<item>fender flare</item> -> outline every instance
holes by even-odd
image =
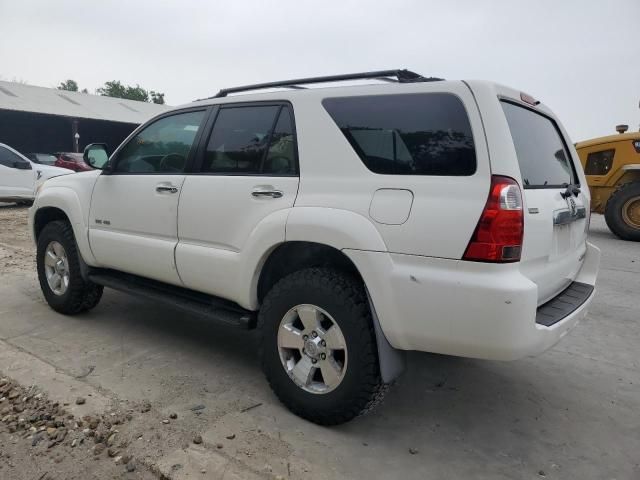
[[[286,241],[306,241],[324,244],[335,248],[341,252],[346,249],[376,251],[388,251],[387,247],[380,234],[371,221],[363,216],[350,211],[332,208],[314,207],[294,207],[288,217],[286,229]],[[366,278],[356,264],[354,263],[365,283],[365,289],[371,312],[378,351],[379,366],[382,379],[385,384],[390,384],[403,373],[406,367],[406,352],[397,349],[392,346],[385,335],[372,298],[368,288]]]
[[[83,210],[80,200],[76,192],[72,189],[65,186],[50,186],[42,191],[38,196],[34,208],[36,209],[33,216],[34,220],[32,235],[35,241],[35,219],[39,210],[46,208],[56,208],[62,211],[66,215],[70,222],[73,230],[78,249],[84,262],[90,265],[95,265],[95,259],[89,245],[88,232]]]
[[[387,251],[387,247],[380,234],[370,220],[359,214],[346,210],[322,207],[295,207],[290,212],[286,226],[286,241],[309,241],[324,244],[340,250],[348,249],[378,251]]]

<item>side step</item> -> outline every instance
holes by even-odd
[[[121,272],[105,269],[99,269],[91,268],[87,277],[93,282],[100,285],[154,301],[166,303],[189,312],[221,323],[246,329],[254,328],[256,324],[256,313],[242,308],[233,302],[206,294]]]

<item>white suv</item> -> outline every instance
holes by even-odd
[[[372,408],[404,367],[403,351],[414,350],[486,359],[511,360],[539,353],[553,345],[583,318],[593,297],[600,251],[587,241],[590,196],[582,169],[567,133],[549,109],[525,93],[487,82],[426,79],[405,69],[280,82],[222,90],[217,96],[166,112],[136,129],[108,160],[104,145],[89,145],[85,151],[86,162],[102,170],[51,179],[39,193],[30,215],[41,287],[52,309],[73,315],[97,306],[104,285],[175,305],[224,323],[261,330],[262,365],[275,394],[296,414],[319,424],[338,424]],[[370,84],[332,88],[306,88],[301,85],[368,78]],[[226,95],[270,87],[270,93]]]

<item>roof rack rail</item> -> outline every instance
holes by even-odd
[[[395,69],[393,70],[387,70],[347,74],[328,76],[303,78],[242,86],[222,89],[214,96],[208,98],[218,98],[227,96],[230,93],[236,93],[246,91],[282,87],[296,89],[303,89],[298,85],[306,84],[334,82],[350,80],[373,79],[389,81],[389,77],[395,77],[398,83],[426,82],[443,80],[444,79],[433,77],[424,77],[414,72],[404,69]]]

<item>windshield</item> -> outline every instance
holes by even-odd
[[[502,105],[510,130],[515,148],[524,186],[526,188],[562,187],[577,182],[571,159],[564,142],[553,120],[526,108],[504,101]]]

